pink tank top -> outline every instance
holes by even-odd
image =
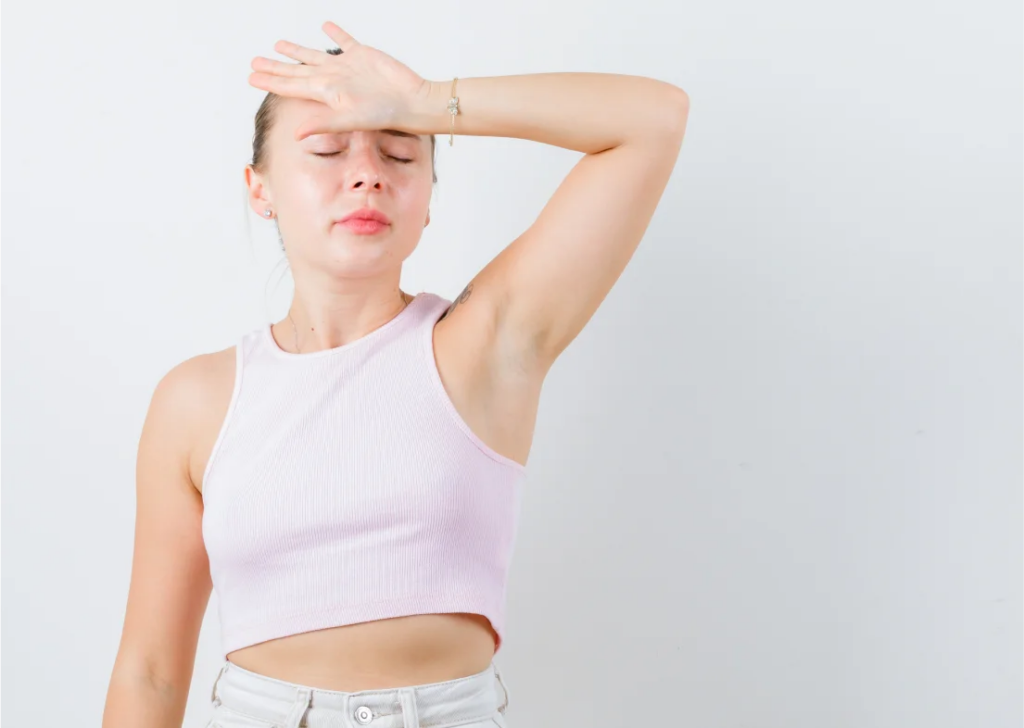
[[[337,348],[302,354],[284,351],[274,342],[269,323],[245,334],[237,344],[235,381],[229,408],[212,450],[203,481],[203,532],[218,609],[223,654],[274,638],[341,625],[425,613],[469,612],[485,616],[496,632],[495,654],[502,646],[507,580],[516,534],[526,467],[488,447],[462,420],[443,387],[433,355],[432,328],[452,302],[432,293],[421,292],[391,320],[359,339]]]

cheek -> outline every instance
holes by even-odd
[[[400,210],[403,220],[408,224],[414,227],[422,225],[425,220],[430,201],[430,188],[424,189],[422,184],[411,184],[396,191],[395,198],[395,204],[396,210]]]
[[[429,170],[417,169],[419,170],[408,170],[405,174],[394,177],[394,185],[398,195],[410,205],[414,206],[428,204],[432,194],[432,183]]]
[[[336,198],[339,184],[336,174],[332,174],[327,170],[313,168],[297,170],[290,176],[289,181],[285,188],[287,197],[292,206],[307,211],[323,208],[329,201]]]

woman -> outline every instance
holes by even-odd
[[[427,81],[391,57],[358,42],[331,22],[322,27],[340,49],[324,53],[281,41],[274,49],[299,63],[255,58],[250,84],[269,93],[257,114],[252,163],[245,170],[252,210],[277,225],[296,285],[287,318],[246,333],[232,348],[186,360],[162,377],[153,396],[139,445],[135,550],[124,629],[107,697],[103,726],[179,726],[184,714],[201,623],[213,588],[218,592],[225,663],[211,687],[214,726],[504,726],[509,693],[492,659],[502,645],[506,581],[542,380],[552,364],[591,317],[636,250],[673,169],[684,136],[689,98],[680,88],[654,79],[611,74],[565,73]],[[429,220],[435,133],[527,138],[585,153],[531,226],[476,275],[453,302],[426,291],[413,296],[399,289],[402,262],[414,251]]]

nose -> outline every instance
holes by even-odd
[[[353,190],[362,190],[367,189],[382,190],[382,185],[379,173],[370,169],[363,169],[354,174],[350,185]]]
[[[361,145],[358,151],[353,147],[349,160],[349,177],[348,184],[351,190],[382,189],[382,176],[381,163],[377,156],[376,151],[372,145]]]

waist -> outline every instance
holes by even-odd
[[[354,691],[447,680],[479,672],[490,663],[495,653],[495,634],[486,617],[468,612],[412,615],[308,631],[266,641],[230,652],[225,659],[247,670],[285,681],[308,684],[324,689]]]
[[[484,670],[460,678],[373,690],[346,691],[328,690],[300,683],[281,680],[243,668],[230,661],[225,661],[212,685],[211,698],[214,711],[210,724],[217,725],[219,717],[226,724],[232,719],[285,728],[342,726],[354,728],[366,725],[372,728],[445,728],[493,720],[499,726],[505,726],[504,716],[508,703],[508,692],[499,670],[492,660]]]

